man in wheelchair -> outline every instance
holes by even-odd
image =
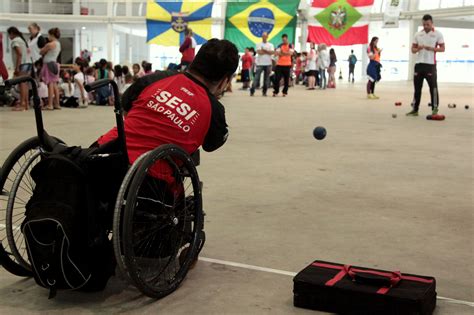
[[[196,152],[201,145],[206,152],[214,151],[224,144],[228,136],[224,107],[218,100],[226,88],[238,66],[239,56],[235,45],[226,40],[212,39],[202,46],[193,62],[185,73],[170,71],[157,72],[141,78],[126,90],[122,98],[122,107],[127,112],[124,125],[128,157],[131,164],[143,154],[164,144],[175,144],[182,148],[189,154]],[[151,167],[145,184],[140,187],[136,213],[143,217],[135,222],[135,229],[146,231],[156,226],[165,226],[160,232],[165,238],[169,237],[171,228],[154,219],[160,213],[176,204],[177,200],[181,200],[185,189],[182,182],[177,183],[173,170],[167,162],[159,162]],[[142,251],[142,256],[167,256],[176,245],[169,239],[164,246],[162,236],[153,241],[147,240],[146,248],[164,248],[158,251]],[[113,142],[117,137],[116,126],[97,140],[100,147]],[[158,190],[166,193],[159,201],[152,195]],[[137,242],[135,252],[139,255],[141,242]]]

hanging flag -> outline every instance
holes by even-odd
[[[400,0],[389,0],[391,1],[387,1],[386,7],[384,12],[383,21],[383,28],[398,28],[399,26],[399,15],[400,17],[401,7]]]
[[[324,43],[328,45],[343,45],[368,44],[368,27],[369,21],[368,19],[374,0],[313,0],[309,15],[308,24],[308,42],[320,43]]]
[[[199,46],[203,44],[211,37],[211,30],[212,22],[211,18],[213,1],[188,0],[178,1],[158,1],[148,0],[146,16],[147,21],[147,42],[150,44],[156,44],[166,46],[179,46],[183,42],[185,37],[184,32],[187,27],[192,29],[194,38]]]
[[[275,46],[281,43],[281,35],[287,34],[290,43],[294,42],[296,26],[296,11],[300,0],[268,0],[254,1],[251,0],[242,2],[228,2],[227,7],[224,38],[233,42],[241,52],[247,47],[253,47],[258,43],[262,41],[261,37],[264,32],[268,33],[268,41],[274,44]]]

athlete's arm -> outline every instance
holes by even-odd
[[[228,132],[227,125],[225,117],[225,110],[222,104],[214,97],[210,96],[212,112],[210,126],[205,138],[202,147],[207,152],[211,152],[217,149],[223,145],[226,141],[228,136]]]

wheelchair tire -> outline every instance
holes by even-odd
[[[199,248],[203,241],[201,238],[203,226],[202,198],[199,177],[191,157],[182,149],[175,145],[163,145],[152,151],[140,162],[128,189],[121,225],[120,242],[123,249],[122,257],[129,279],[146,296],[159,299],[175,291],[184,279],[190,267],[197,257]],[[163,180],[157,180],[155,176],[151,176],[158,166],[165,166],[172,171],[173,184]]]
[[[0,170],[0,252],[0,263],[6,270],[15,275],[25,277],[31,277],[32,273],[31,270],[25,268],[15,259],[7,242],[6,227],[6,218],[7,202],[10,196],[10,191],[16,176],[23,164],[34,154],[39,151],[40,142],[38,137],[31,137],[20,144],[11,152],[3,164]],[[62,141],[56,138],[57,140]]]

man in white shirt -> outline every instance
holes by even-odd
[[[432,16],[427,14],[422,17],[423,29],[415,35],[411,50],[413,54],[417,54],[414,72],[414,99],[412,104],[413,110],[406,115],[409,116],[418,116],[418,112],[421,98],[421,93],[424,79],[427,80],[430,90],[432,109],[432,115],[438,114],[439,97],[437,83],[436,52],[445,52],[445,45],[443,36],[439,31],[435,30],[433,25]]]
[[[269,85],[269,77],[272,67],[272,56],[274,53],[274,47],[272,43],[268,42],[267,43],[268,35],[265,31],[262,35],[262,43],[258,43],[256,46],[257,53],[256,62],[256,71],[250,92],[251,97],[254,95],[257,84],[260,80],[261,73],[264,72],[264,79],[262,89],[263,96],[267,96],[267,89]]]

